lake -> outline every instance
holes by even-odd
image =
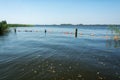
[[[110,30],[108,26],[37,26],[33,27],[20,27],[16,28],[16,33],[14,32],[14,28],[10,28],[11,32],[10,33],[3,36],[0,36],[0,80],[120,80],[120,40],[115,39],[115,33]],[[76,27],[78,30],[78,34],[76,38],[75,36],[75,31]],[[45,29],[47,30],[46,34],[44,33]]]

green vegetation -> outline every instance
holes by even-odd
[[[120,34],[120,28],[117,26],[111,26],[109,27],[111,31],[115,32],[116,34]]]
[[[35,25],[25,24],[8,24],[9,27],[31,27]]]
[[[4,33],[8,32],[9,27],[8,26],[6,21],[2,21],[1,23],[0,21],[0,35],[4,34]]]

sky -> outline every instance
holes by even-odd
[[[9,23],[26,24],[120,24],[120,0],[0,0],[0,21],[5,20]]]

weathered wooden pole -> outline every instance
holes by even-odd
[[[16,27],[14,30],[15,34],[16,32]]]
[[[76,27],[75,32],[75,38],[77,38],[78,30]]]
[[[47,30],[45,28],[45,32],[44,30],[45,33],[45,37],[46,36]]]

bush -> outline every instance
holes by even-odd
[[[1,23],[0,21],[0,34],[4,34],[4,33],[8,32],[8,26],[6,21],[2,21]]]

